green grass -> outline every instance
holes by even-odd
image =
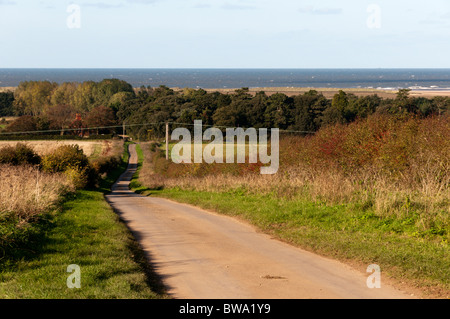
[[[42,299],[46,298],[59,299],[89,298],[118,299],[165,298],[164,288],[146,261],[144,254],[126,226],[112,210],[104,198],[104,194],[109,191],[112,183],[120,174],[125,166],[125,163],[104,181],[99,189],[79,191],[62,204],[61,210],[51,216],[38,235],[34,238],[12,259],[5,260],[0,266],[0,298],[20,299],[25,298]],[[68,289],[66,281],[71,274],[67,272],[67,267],[73,263],[81,267],[81,289]],[[129,158],[125,154],[124,161]]]
[[[94,149],[93,153],[89,157],[90,160],[94,160],[99,158],[102,152],[103,146],[102,144],[98,144],[98,143],[94,145]]]
[[[252,195],[237,191],[220,193],[192,191],[177,189],[151,190],[141,187],[137,190],[150,196],[163,197],[208,209],[248,221],[266,233],[284,241],[322,255],[338,259],[345,262],[354,263],[361,267],[366,267],[370,264],[377,264],[381,267],[383,274],[395,279],[408,282],[413,286],[421,287],[425,292],[435,296],[450,297],[450,251],[448,243],[441,240],[438,236],[433,239],[416,238],[408,233],[411,223],[408,219],[402,220],[391,220],[379,218],[369,211],[364,211],[353,205],[327,205],[297,200],[286,200],[273,196]]]
[[[136,144],[136,151],[138,159],[137,169],[130,182],[130,189],[132,189],[136,190],[141,188],[142,186],[140,182],[138,181],[139,173],[140,170],[142,166],[144,160],[144,156],[143,151],[140,145],[141,144]]]

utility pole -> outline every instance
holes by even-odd
[[[166,122],[166,160],[169,160],[169,124],[170,123]]]

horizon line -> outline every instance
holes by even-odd
[[[350,70],[380,70],[387,69],[391,70],[396,69],[400,70],[419,69],[450,70],[450,67],[241,67],[172,67],[0,67],[0,70],[13,70],[46,69],[50,70],[55,69],[61,69],[100,70],[107,70],[116,69],[125,70],[123,69],[132,70]]]

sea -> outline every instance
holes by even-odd
[[[0,87],[15,87],[25,81],[47,81],[59,83],[70,82],[98,81],[114,78],[123,80],[129,83],[134,87],[148,86],[155,87],[162,85],[181,88],[228,89],[248,87],[253,88],[288,87],[343,88],[377,89],[392,90],[402,89],[427,90],[450,90],[450,69],[117,69],[28,69],[24,68],[18,69],[0,68]]]

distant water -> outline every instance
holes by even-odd
[[[158,87],[160,85],[165,85],[170,87],[210,88],[301,87],[342,88],[358,88],[391,89],[409,88],[420,89],[432,89],[439,90],[450,89],[450,69],[0,69],[0,87],[18,86],[20,82],[34,80],[46,80],[59,83],[66,82],[100,81],[107,78],[116,78],[126,81],[135,87],[146,86]]]

